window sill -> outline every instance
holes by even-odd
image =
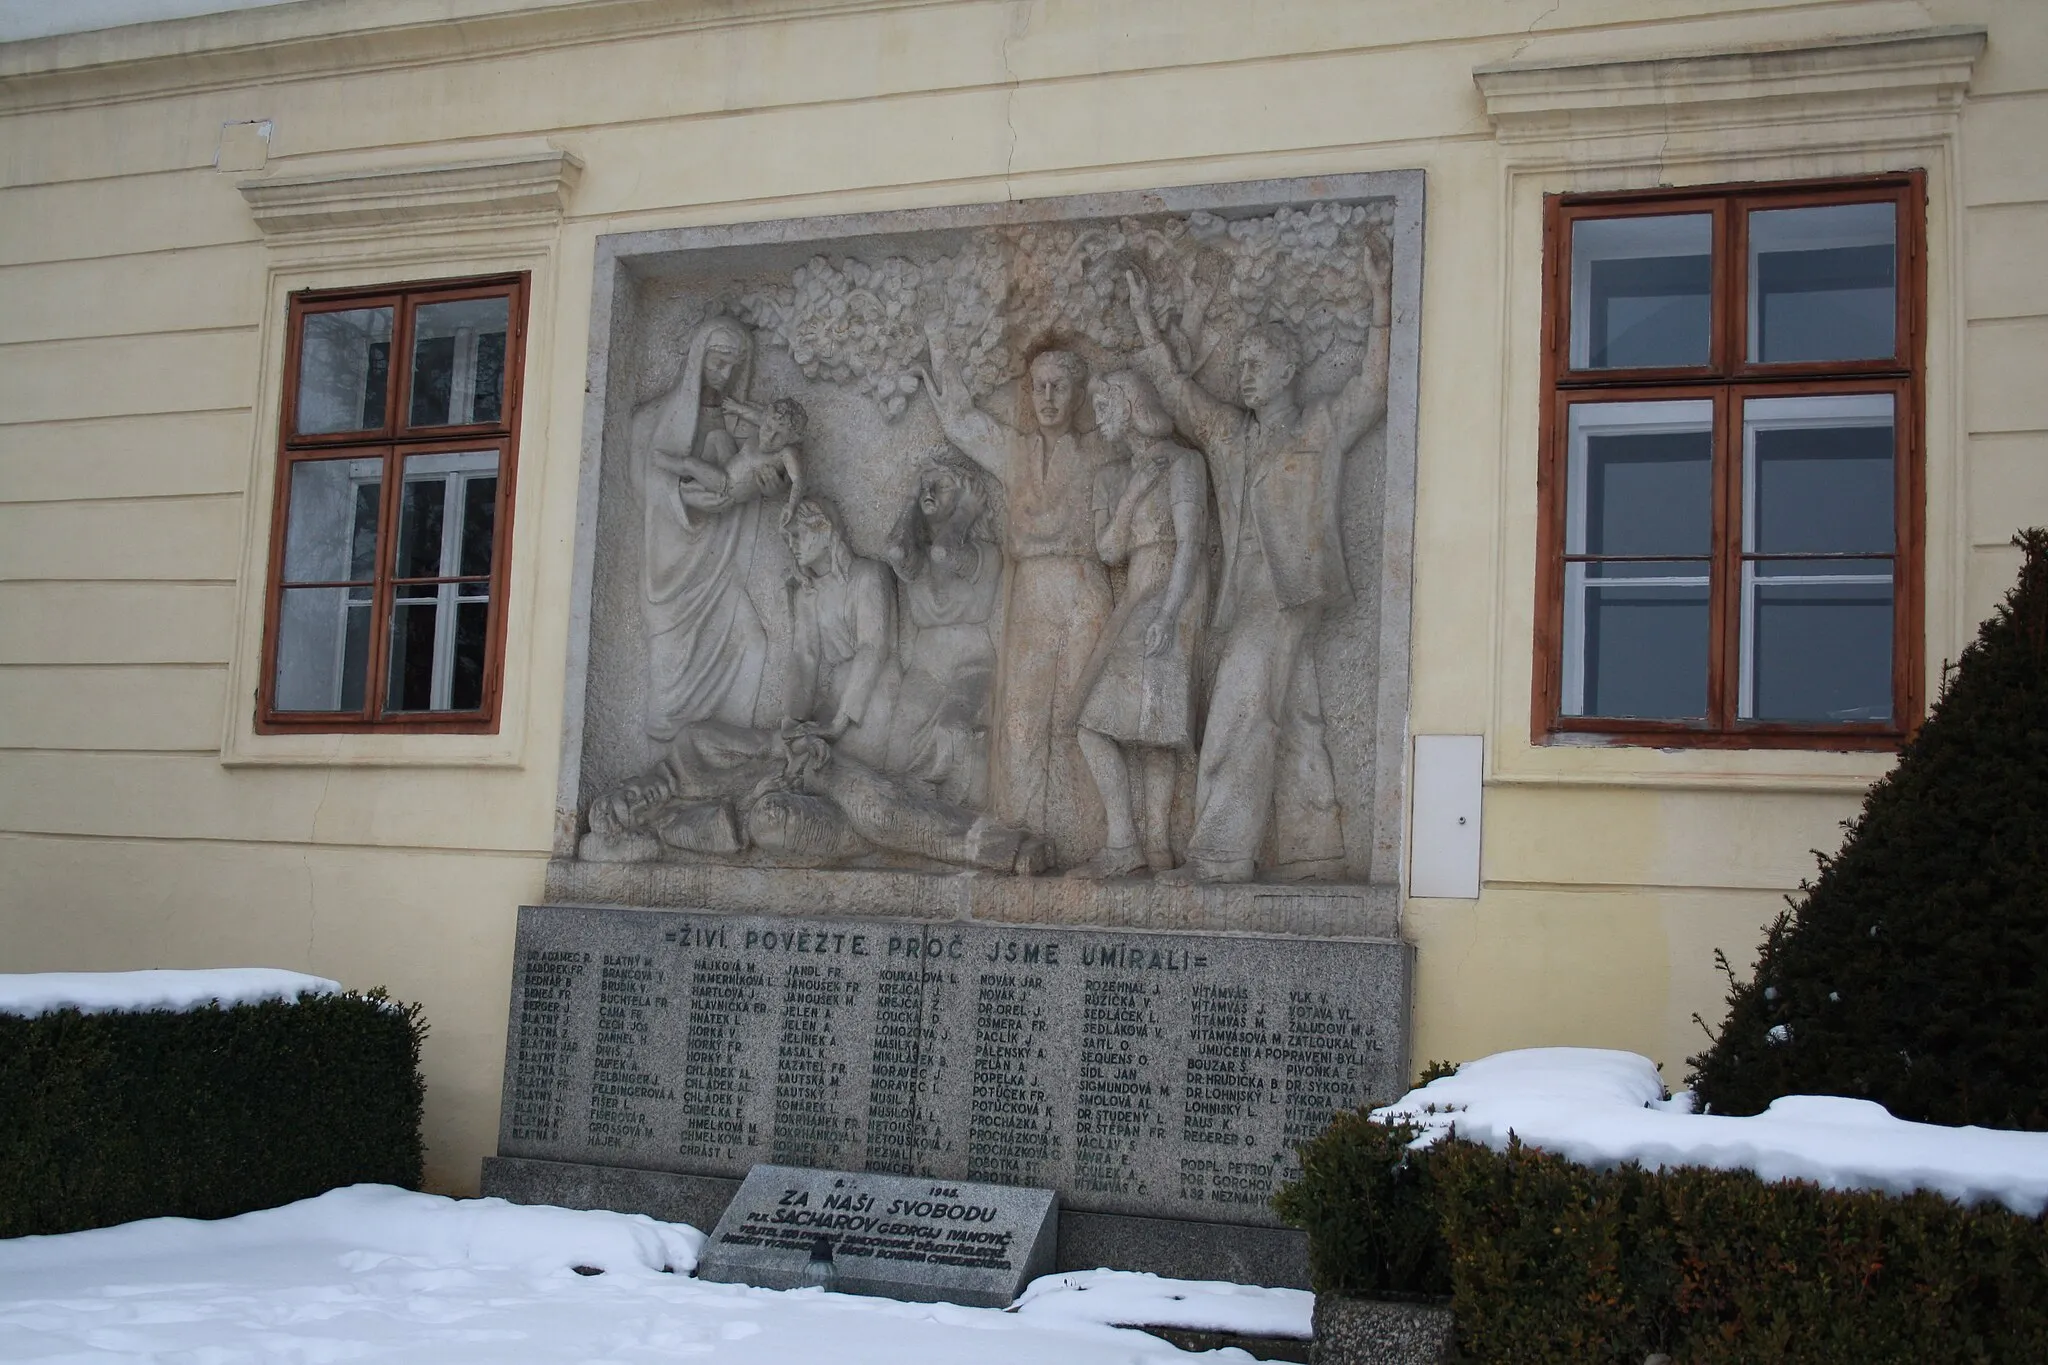
[[[1795,748],[1723,748],[1685,747],[1643,739],[1621,744],[1608,735],[1581,734],[1488,746],[1493,759],[1488,784],[1540,787],[1611,787],[1739,793],[1800,793],[1820,795],[1859,795],[1896,764],[1896,741],[1874,750]]]
[[[524,766],[522,735],[502,730],[498,733],[324,732],[257,733],[245,719],[223,748],[219,759],[224,767],[495,768],[517,769]]]
[[[1825,754],[1883,753],[1895,754],[1906,738],[1898,732],[1862,730],[1830,733],[1826,731],[1783,729],[1745,731],[1657,730],[1610,730],[1574,727],[1556,729],[1536,739],[1540,747],[1611,749],[1652,749],[1664,752],[1703,751],[1723,752],[1792,751]]]

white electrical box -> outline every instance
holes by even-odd
[[[1477,899],[1480,889],[1483,735],[1417,735],[1414,740],[1410,883],[1409,894],[1416,897]]]

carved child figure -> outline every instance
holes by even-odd
[[[800,448],[808,426],[807,412],[797,400],[783,397],[763,406],[727,396],[721,410],[755,426],[755,438],[743,443],[732,465],[723,471],[697,460],[682,460],[684,485],[695,479],[713,492],[747,480],[761,480],[764,470],[777,470],[789,488],[779,522],[785,528],[806,493]]]

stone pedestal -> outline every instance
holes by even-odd
[[[1317,1295],[1314,1311],[1314,1360],[1317,1365],[1439,1365],[1451,1358],[1454,1319],[1448,1304],[1416,1303]]]
[[[549,906],[520,912],[499,1153],[489,1192],[562,1203],[688,1209],[701,1227],[724,1190],[696,1182],[739,1179],[761,1162],[1055,1188],[1070,1221],[1062,1262],[1150,1269],[1198,1277],[1300,1280],[1299,1234],[1280,1227],[1268,1201],[1296,1169],[1294,1150],[1339,1111],[1386,1100],[1404,1089],[1409,950],[1399,942],[849,917],[822,918]],[[652,1184],[658,1172],[683,1179],[675,1188]]]

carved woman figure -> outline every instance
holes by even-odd
[[[707,720],[752,726],[767,650],[767,633],[744,584],[755,542],[758,500],[786,489],[780,465],[770,462],[738,463],[740,417],[720,411],[727,397],[745,402],[751,377],[753,345],[746,327],[730,318],[712,318],[691,334],[682,373],[673,389],[634,415],[630,473],[643,505],[642,608],[649,658],[645,727],[650,738],[666,743],[684,726]]]
[[[887,566],[854,553],[846,539],[836,505],[815,493],[797,500],[784,534],[796,567],[789,579],[791,637],[783,729],[807,723],[847,754],[873,765],[885,758],[898,673],[892,655],[895,639],[895,585]]]
[[[929,782],[947,800],[981,808],[987,801],[989,712],[997,662],[993,630],[1001,592],[1004,560],[996,536],[993,479],[983,470],[948,448],[930,457],[920,473],[917,491],[892,531],[887,555],[901,583],[902,608],[910,626],[902,657],[904,677],[885,768]]]
[[[1147,865],[1157,872],[1173,867],[1168,823],[1179,754],[1193,750],[1193,663],[1198,636],[1207,611],[1207,482],[1202,456],[1170,439],[1173,426],[1151,385],[1133,370],[1102,375],[1090,388],[1099,434],[1128,457],[1097,474],[1094,503],[1098,553],[1107,565],[1127,564],[1126,584],[1083,674],[1078,740],[1106,808],[1106,839],[1102,853],[1068,873],[1082,878],[1120,876]],[[1143,788],[1143,833],[1133,817],[1130,773],[1135,761]]]

